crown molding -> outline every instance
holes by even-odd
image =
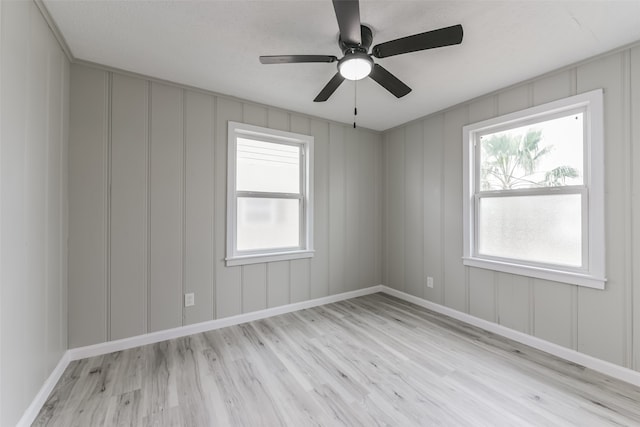
[[[34,3],[49,27],[69,62],[73,63],[75,62],[75,58],[59,28],[51,16],[47,8],[42,0],[33,0],[33,4]]]

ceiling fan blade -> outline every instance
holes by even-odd
[[[333,4],[339,27],[341,40],[349,45],[361,45],[361,25],[359,11],[359,0],[333,0]]]
[[[408,94],[412,90],[409,87],[384,68],[378,64],[375,64],[369,76],[375,81],[398,98],[400,98]]]
[[[333,77],[321,91],[314,100],[314,102],[323,102],[327,100],[331,96],[344,80],[344,78],[338,71]]]
[[[382,43],[373,47],[372,52],[373,56],[377,58],[382,58],[423,50],[458,44],[462,43],[463,35],[463,29],[461,24],[449,27],[443,28],[414,35]]]
[[[273,56],[260,56],[259,59],[262,64],[273,64],[296,63],[329,63],[337,61],[337,57],[328,55],[277,55]]]

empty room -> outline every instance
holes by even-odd
[[[217,0],[0,0],[0,426],[640,426],[640,168],[640,51],[640,0],[537,1]]]

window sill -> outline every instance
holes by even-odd
[[[284,261],[298,259],[311,258],[315,255],[313,250],[300,250],[296,251],[279,252],[266,254],[259,254],[245,255],[226,258],[226,266],[234,266],[280,261]]]
[[[605,288],[606,278],[602,278],[580,273],[530,266],[499,261],[467,257],[463,257],[463,265],[468,266],[492,270],[553,281],[603,290]]]

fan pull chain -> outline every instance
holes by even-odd
[[[357,106],[357,80],[355,80],[354,83],[354,120],[353,127],[355,130],[356,126]]]

